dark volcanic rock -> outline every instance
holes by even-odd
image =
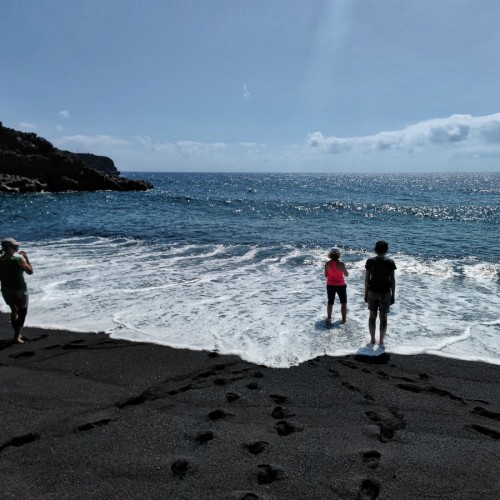
[[[132,180],[121,177],[112,160],[108,158],[89,154],[77,154],[57,149],[48,141],[32,133],[26,133],[3,127],[0,121],[0,192],[11,192],[18,193],[48,191],[52,192],[71,191],[95,191],[102,190],[125,191],[142,191],[154,188],[149,182]]]
[[[109,175],[120,175],[120,173],[114,164],[113,160],[110,157],[100,156],[88,153],[72,153],[82,160],[83,160],[86,166],[105,173]]]

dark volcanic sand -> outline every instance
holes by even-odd
[[[388,356],[383,364],[371,364],[353,356],[341,358],[321,357],[289,369],[272,369],[242,361],[237,357],[114,340],[107,336],[26,328],[24,333],[32,341],[22,346],[11,345],[8,315],[1,314],[0,325],[0,499],[320,499],[500,499],[500,415],[499,366],[428,356]]]

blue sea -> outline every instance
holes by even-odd
[[[368,342],[367,311],[363,298],[364,264],[377,240],[386,239],[397,266],[396,304],[391,308],[386,344],[387,351],[402,354],[430,353],[450,357],[500,364],[500,297],[499,220],[500,174],[361,174],[357,175],[158,173],[126,173],[125,177],[149,180],[156,187],[150,192],[118,192],[0,195],[0,236],[18,238],[29,255],[36,273],[27,277],[31,297],[27,325],[90,332],[107,331],[112,337],[192,349],[236,354],[249,361],[273,367],[288,367],[323,354],[338,355],[352,354]],[[339,321],[340,305],[334,305],[334,324],[328,329],[325,324],[326,296],[323,267],[328,249],[338,245],[348,269],[348,322],[343,326]]]

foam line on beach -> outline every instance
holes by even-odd
[[[53,240],[35,246],[36,273],[29,281],[31,301],[27,325],[87,332],[90,317],[96,331],[110,331],[114,337],[194,349],[200,348],[240,354],[249,361],[275,366],[296,364],[326,352],[335,355],[354,352],[368,341],[366,304],[363,299],[364,263],[370,253],[346,250],[343,255],[350,272],[348,280],[348,324],[331,332],[324,328],[325,297],[323,267],[326,250],[318,247],[239,245],[164,245],[128,238],[75,238],[64,239],[64,246]],[[475,357],[490,362],[500,356],[495,347],[496,318],[500,305],[495,264],[468,260],[439,259],[434,261],[423,260],[416,256],[396,254],[398,288],[396,304],[391,308],[386,349],[400,353],[439,351],[444,355]],[[61,270],[60,261],[72,263],[70,271]]]

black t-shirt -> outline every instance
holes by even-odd
[[[368,285],[368,290],[372,291],[386,293],[391,291],[390,283],[390,277],[392,272],[397,269],[393,260],[384,256],[370,257],[366,262],[365,267],[370,273]]]

